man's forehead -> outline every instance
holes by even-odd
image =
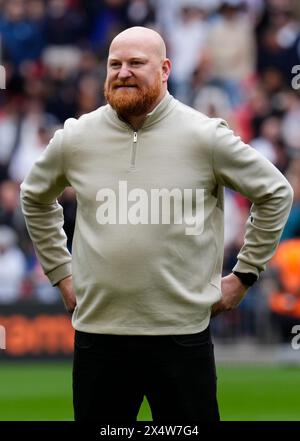
[[[149,59],[153,54],[149,53],[149,52],[134,48],[130,47],[126,48],[128,49],[120,49],[122,48],[111,50],[109,53],[108,60],[115,59]]]
[[[145,58],[160,57],[160,47],[155,41],[147,39],[141,39],[131,38],[127,35],[126,38],[118,38],[113,41],[110,47],[109,54],[108,58],[135,58],[133,57]]]

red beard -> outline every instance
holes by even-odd
[[[157,100],[161,92],[161,79],[158,74],[156,79],[152,86],[145,87],[141,87],[132,82],[128,82],[114,81],[109,87],[106,79],[104,89],[104,95],[107,101],[116,111],[120,115],[124,116],[128,115],[137,116],[143,115],[149,112]],[[134,84],[136,86],[129,89],[119,89],[115,86],[129,86]]]

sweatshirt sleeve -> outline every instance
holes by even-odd
[[[244,243],[237,257],[238,261],[233,270],[245,273],[249,272],[254,273],[258,276],[261,271],[265,270],[266,265],[274,253],[290,211],[293,198],[293,191],[287,180],[274,165],[253,148],[241,141],[240,137],[234,135],[233,131],[229,129],[225,121],[219,120],[217,125],[215,144],[213,148],[213,166],[216,178],[218,183],[239,192],[249,199],[252,203],[250,214],[246,224]]]
[[[61,129],[56,131],[54,136],[45,150],[32,168],[30,172],[21,185],[21,205],[29,234],[31,238],[44,271],[53,285],[71,274],[71,256],[67,248],[67,238],[63,228],[64,221],[63,214],[63,209],[56,199],[69,184],[64,173],[62,147],[63,130]]]

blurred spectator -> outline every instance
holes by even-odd
[[[27,17],[34,22],[39,23],[42,27],[44,23],[45,19],[46,9],[46,2],[43,0],[28,0],[25,2],[26,14],[27,12]]]
[[[170,80],[172,89],[175,95],[182,101],[188,103],[189,94],[188,90],[190,78],[198,65],[201,65],[204,47],[206,42],[208,31],[208,26],[205,20],[205,14],[203,10],[192,1],[185,0],[174,25],[168,32],[166,36],[168,44],[170,57],[172,61],[172,68]]]
[[[274,145],[274,137],[278,136],[277,129],[279,124],[279,132],[280,130],[280,122],[277,126],[277,120],[273,117],[269,117],[263,122],[259,132],[260,136],[252,140],[250,143],[254,148],[262,154],[273,163],[276,163],[276,155]]]
[[[0,33],[2,37],[3,43],[7,50],[10,58],[17,68],[24,60],[36,60],[40,56],[45,43],[43,28],[37,20],[34,20],[26,15],[25,0],[8,0],[10,1],[5,1],[3,11],[0,17]]]
[[[23,216],[19,213],[18,215],[19,201],[19,186],[13,181],[8,180],[0,183],[0,225],[5,225],[9,226],[15,230],[18,230],[19,219]]]
[[[19,185],[13,181],[9,180],[0,183],[0,226],[3,225],[8,226],[14,230],[17,235],[18,239],[18,243],[23,251],[26,253],[26,258],[30,261],[32,254],[32,245],[27,232],[23,215],[20,208],[19,191]]]
[[[292,334],[291,333],[292,327],[296,324],[300,324],[300,239],[296,238],[282,241],[279,245],[270,265],[271,273],[273,279],[272,283],[273,287],[270,292],[269,296],[269,306],[272,312],[272,318],[277,330],[281,342],[286,343],[290,343]]]
[[[293,66],[299,64],[300,60],[300,32],[299,23],[293,13],[293,1],[275,1],[269,1],[269,7],[265,10],[265,14],[262,19],[261,26],[258,27],[258,72],[261,74],[269,68],[279,70],[287,86],[291,84],[292,75],[291,71]]]
[[[276,167],[282,171],[285,171],[287,164],[288,160],[286,152],[284,146],[282,138],[281,128],[281,121],[279,117],[275,116],[268,116],[262,123],[259,129],[259,136],[256,138],[250,141],[251,145],[276,165]]]
[[[196,110],[200,111],[208,116],[213,117],[221,117],[225,119],[229,122],[231,115],[232,109],[229,98],[225,91],[221,88],[216,86],[211,85],[207,85],[193,91],[197,94],[194,95],[193,106]]]
[[[48,46],[55,45],[80,45],[85,43],[87,31],[86,24],[86,18],[84,12],[81,10],[79,11],[70,7],[68,0],[49,0],[45,20],[45,32]]]
[[[281,240],[284,240],[296,238],[300,238],[300,157],[298,159],[292,162],[287,172],[287,176],[289,181],[293,188],[294,192],[294,200],[290,215],[283,231],[282,235]]]
[[[289,149],[290,156],[295,157],[300,157],[300,123],[299,125],[300,117],[300,98],[298,94],[292,92],[287,95],[288,100],[287,101],[286,112],[282,120],[282,135],[285,142]]]
[[[9,168],[9,176],[16,182],[21,183],[31,168],[35,161],[40,155],[49,142],[58,123],[57,119],[52,115],[43,112],[43,106],[41,102],[33,100],[28,100],[26,103],[25,109],[21,123],[19,144],[17,149],[14,151]]]
[[[125,0],[104,0],[100,2],[89,2],[89,3],[94,15],[90,18],[91,24],[91,30],[90,37],[94,48],[101,57],[105,57],[110,41],[114,38],[112,37],[121,31],[126,28],[126,18],[127,6]]]
[[[79,116],[85,113],[90,112],[94,110],[102,104],[101,97],[101,92],[100,85],[101,87],[100,79],[94,74],[87,74],[82,76],[79,82],[78,87],[77,106],[78,110],[77,115]]]
[[[225,211],[224,224],[224,241],[225,253],[228,255],[229,250],[235,249],[239,249],[242,244],[246,220],[248,216],[248,206],[246,205],[246,201],[243,197],[243,203],[241,203],[241,196],[239,196],[234,192],[226,189],[225,194],[224,213]]]
[[[155,23],[155,10],[152,6],[150,0],[129,0],[126,13],[126,27],[139,26],[153,27]]]
[[[55,47],[57,48],[52,47],[47,50],[44,55],[44,61],[47,68],[43,81],[44,81],[43,90],[45,106],[45,109],[48,113],[53,114],[62,124],[67,118],[76,117],[77,113],[76,97],[77,93],[77,88],[76,79],[78,74],[78,70],[81,57],[81,53],[77,48]]]
[[[4,180],[8,179],[8,169],[13,155],[15,151],[19,145],[21,128],[22,120],[22,112],[20,111],[20,107],[21,101],[17,98],[12,98],[5,103],[2,108],[3,112],[0,115],[0,182]]]
[[[209,58],[211,79],[216,85],[220,85],[227,92],[233,106],[240,104],[243,99],[242,88],[242,82],[255,73],[255,65],[256,53],[254,36],[254,32],[248,17],[242,11],[244,5],[244,1],[234,0],[222,0],[219,11],[220,15],[216,22],[212,24],[208,37],[207,46],[207,57]]]
[[[16,300],[20,297],[21,285],[25,273],[26,265],[25,257],[20,249],[17,245],[17,238],[13,229],[7,226],[2,225],[0,228],[0,303],[10,303]]]
[[[45,304],[51,304],[59,301],[61,297],[58,288],[51,285],[47,277],[44,273],[42,268],[37,259],[32,270],[28,276],[30,281],[31,278],[32,289],[34,293],[34,298],[41,302]]]

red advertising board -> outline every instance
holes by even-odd
[[[73,352],[74,331],[71,324],[71,316],[65,312],[62,305],[58,304],[52,305],[44,305],[32,303],[20,303],[12,305],[0,305],[0,326],[2,330],[3,341],[5,349],[0,350],[0,359],[8,358],[12,359],[17,358],[52,358],[68,357],[72,356]]]

